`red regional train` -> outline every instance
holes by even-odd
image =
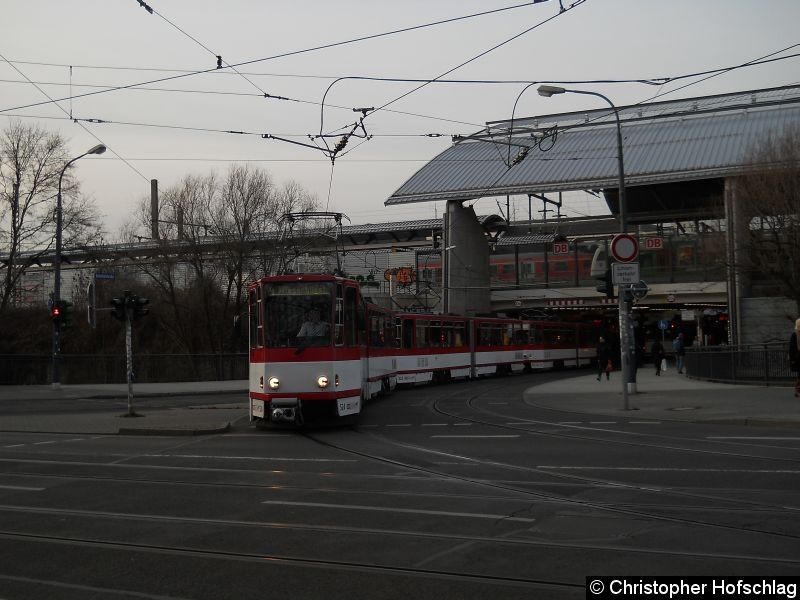
[[[314,420],[356,421],[366,401],[391,391],[398,385],[413,385],[537,369],[585,366],[594,360],[597,335],[593,326],[575,323],[393,312],[364,301],[358,281],[332,275],[296,274],[266,277],[249,286],[249,389],[251,422],[301,425]]]

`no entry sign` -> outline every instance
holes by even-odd
[[[635,237],[626,233],[622,233],[615,236],[611,243],[611,251],[613,258],[619,262],[629,262],[634,260],[638,257],[639,247],[638,243]]]

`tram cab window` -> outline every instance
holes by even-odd
[[[264,316],[260,324],[263,331],[263,343],[269,348],[291,347],[328,346],[331,338],[332,304],[332,285],[326,282],[267,283],[261,287],[261,302],[262,310],[258,312]]]

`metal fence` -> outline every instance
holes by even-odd
[[[687,348],[685,359],[685,367],[688,375],[701,379],[724,382],[763,385],[789,385],[794,379],[794,374],[790,371],[787,344],[783,343],[740,346],[716,346],[697,348]]]
[[[248,355],[244,353],[232,354],[205,354],[201,355],[169,354],[138,355],[134,357],[134,381],[140,383],[241,380],[248,378]],[[61,355],[60,379],[63,384],[97,384],[126,382],[126,355]],[[50,355],[0,355],[0,384],[23,385],[49,384],[52,376],[52,360]]]

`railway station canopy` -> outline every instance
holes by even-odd
[[[621,124],[628,217],[631,222],[660,218],[704,218],[720,205],[726,177],[742,174],[751,166],[749,156],[756,143],[767,135],[780,133],[791,125],[800,126],[800,85],[727,94],[617,107]],[[613,110],[606,105],[602,109],[488,122],[485,128],[469,136],[455,137],[451,146],[427,163],[385,201],[386,205],[436,201],[464,201],[495,196],[581,190],[603,191],[610,208],[616,214],[618,193],[617,126]]]

